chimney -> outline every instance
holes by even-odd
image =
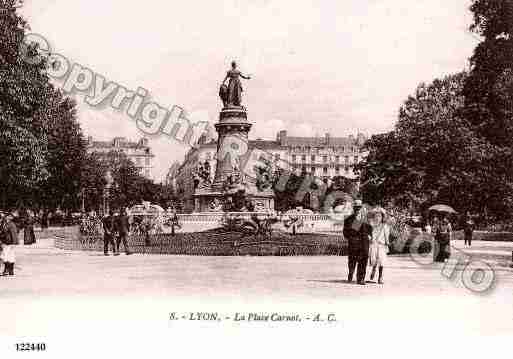
[[[363,146],[365,143],[367,138],[366,137],[363,133],[358,133],[357,138],[357,142],[358,146]]]
[[[277,135],[277,142],[279,142],[283,147],[286,138],[287,136],[287,131],[285,130],[281,130]]]
[[[199,145],[206,144],[207,142],[207,133],[203,133],[198,140],[197,145]]]
[[[325,133],[325,144],[328,145],[329,145],[330,139],[330,133],[326,132],[328,133]]]

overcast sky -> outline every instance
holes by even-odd
[[[341,1],[305,0],[237,0],[197,1],[152,0],[138,1],[114,0],[26,0],[23,12],[30,23],[32,30],[46,37],[54,50],[116,82],[134,90],[139,86],[149,90],[154,100],[168,108],[177,105],[189,111],[207,111],[212,120],[216,121],[221,106],[218,97],[218,89],[232,58],[238,61],[240,70],[254,77],[244,83],[243,103],[248,108],[250,121],[254,123],[249,137],[274,138],[278,130],[285,129],[292,135],[305,136],[321,135],[329,131],[336,137],[359,131],[368,135],[389,130],[396,120],[399,106],[420,82],[431,82],[434,78],[465,69],[478,39],[467,31],[471,21],[470,0],[345,0]],[[79,119],[85,133],[99,139],[124,136],[135,140],[142,136],[135,124],[127,116],[108,109],[90,108],[78,95]],[[156,155],[153,177],[157,180],[161,179],[173,161],[181,161],[188,147],[164,136],[149,138]]]

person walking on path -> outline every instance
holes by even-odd
[[[125,207],[116,219],[116,230],[118,234],[116,245],[117,254],[119,251],[119,246],[122,241],[124,246],[126,255],[132,254],[129,249],[127,239],[130,232],[130,225],[129,218]]]
[[[4,233],[2,237],[3,242],[1,259],[3,260],[4,264],[4,270],[2,274],[4,276],[14,276],[14,267],[16,258],[15,253],[15,247],[18,243],[18,231],[16,226],[13,220],[13,215],[9,213],[6,217],[6,221],[3,229]]]
[[[114,240],[115,236],[115,223],[112,209],[110,210],[107,216],[103,217],[102,223],[104,235],[104,255],[107,256],[109,255],[108,250],[109,245],[113,246],[112,247],[112,251],[114,255],[120,255],[116,250],[116,244]]]
[[[47,209],[45,208],[41,210],[40,211],[41,224],[41,228],[44,232],[44,230],[48,229],[49,225],[49,213]]]
[[[382,208],[377,208],[369,212],[368,216],[370,225],[372,226],[372,237],[369,248],[369,263],[372,267],[372,271],[370,276],[370,280],[374,280],[377,267],[379,271],[378,278],[378,284],[383,284],[383,269],[386,262],[386,258],[388,251],[390,231],[390,227],[386,223],[386,211]]]
[[[34,228],[35,221],[36,221],[34,213],[30,210],[26,210],[25,216],[23,220],[24,225],[23,230],[24,228],[24,245],[31,245],[35,243],[36,243]]]
[[[443,262],[447,260],[450,256],[450,246],[452,234],[452,227],[450,221],[445,214],[444,216],[437,226],[435,232],[435,240],[438,245],[434,252],[435,257],[434,260],[436,262]]]
[[[5,240],[6,236],[6,229],[5,231],[6,225],[6,215],[2,212],[0,212],[0,267],[3,263],[4,265],[3,258],[3,254],[2,256],[3,250],[3,244]],[[6,267],[7,271],[9,270]]]
[[[343,233],[348,242],[348,282],[352,282],[355,269],[357,269],[357,283],[361,285],[365,285],[365,279],[369,250],[369,241],[372,233],[372,229],[368,223],[366,223],[362,209],[362,203],[360,200],[356,200],[353,205],[353,213],[345,219]]]
[[[465,247],[468,243],[469,248],[471,245],[473,234],[475,224],[471,217],[469,212],[467,212],[464,227],[464,243]]]
[[[176,209],[173,210],[173,215],[171,219],[171,223],[172,233],[171,233],[174,237],[175,233],[175,228],[181,229],[181,224],[180,226],[179,220]]]

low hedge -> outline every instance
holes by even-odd
[[[293,235],[278,231],[273,233],[272,238],[256,237],[252,235],[244,236],[239,232],[224,232],[216,230],[202,232],[151,235],[149,246],[145,242],[144,237],[138,235],[130,236],[128,242],[130,250],[135,253],[152,254],[197,255],[220,256],[241,256],[245,255],[258,256],[326,255],[346,255],[348,245],[341,235],[327,234],[304,233]],[[55,243],[56,247],[63,249],[80,250],[103,251],[103,237],[98,235],[92,236],[84,236],[77,231],[73,236],[58,237]],[[119,250],[124,251],[122,243]]]

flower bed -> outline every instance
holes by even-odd
[[[304,233],[293,235],[279,231],[273,233],[271,239],[252,236],[243,236],[238,232],[224,232],[218,229],[201,232],[168,234],[160,234],[151,236],[151,245],[145,245],[144,236],[138,235],[129,236],[129,247],[132,252],[147,254],[159,254],[225,256],[248,255],[258,256],[265,255],[281,256],[292,255],[346,255],[347,244],[341,235]],[[103,251],[103,237],[99,235],[86,236],[81,234],[76,227],[73,231],[68,231],[56,235],[55,245],[57,248],[71,250]],[[124,251],[122,243],[119,250]]]

